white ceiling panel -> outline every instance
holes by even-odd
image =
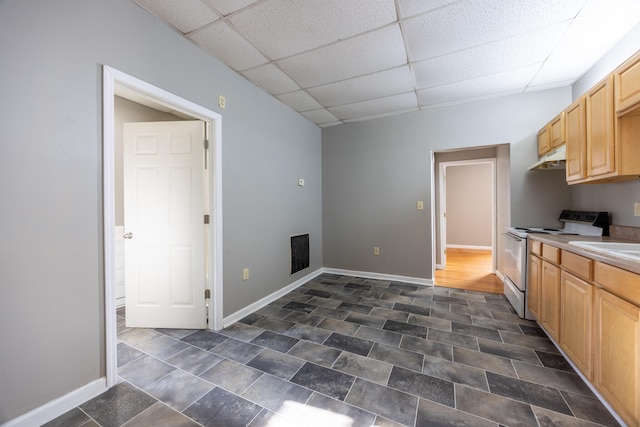
[[[428,1],[420,0],[398,0],[399,12],[401,18],[405,18],[410,17],[430,11],[447,5],[458,0],[432,0]]]
[[[219,17],[212,9],[208,7],[199,0],[135,0],[135,3],[148,10],[184,34],[192,31],[219,18]]]
[[[299,112],[303,112],[318,109],[322,107],[314,98],[304,91],[297,91],[292,93],[284,94],[277,97],[291,107]]]
[[[466,100],[471,100],[481,98],[490,97],[522,92],[527,83],[530,82],[533,77],[539,69],[541,64],[535,64],[526,67],[467,80],[418,91],[418,98],[421,106],[427,106],[437,104],[444,104]]]
[[[226,16],[234,12],[246,7],[250,5],[258,2],[258,0],[203,0],[204,3],[208,3],[210,5],[224,16]]]
[[[270,63],[242,72],[244,76],[259,87],[274,95],[278,95],[299,90],[300,88],[294,81],[272,63]]]
[[[410,61],[417,61],[427,59],[532,31],[536,29],[549,26],[552,22],[562,22],[577,14],[585,0],[571,0],[555,1],[551,0],[521,1],[487,0],[483,1],[465,0],[404,21],[403,28],[407,42],[407,48]],[[560,8],[559,3],[565,6]]]
[[[291,77],[303,87],[311,87],[347,79],[403,65],[407,62],[402,36],[398,25],[392,25],[315,50],[278,61],[281,68]]]
[[[397,21],[396,11],[393,3],[386,0],[328,0],[319,1],[297,0],[267,0],[256,6],[231,17],[230,22],[250,41],[271,59],[279,59],[338,41]]]
[[[640,24],[640,0],[278,0],[131,0],[183,33],[189,39],[255,84],[322,127],[410,111],[420,108],[432,108],[519,93],[568,86],[582,75],[631,29]]]
[[[414,87],[412,75],[408,65],[400,67],[321,86],[314,87],[306,90],[323,105],[328,106],[335,106],[343,104],[348,104],[387,96],[399,93],[408,92],[412,91]]]
[[[301,114],[311,121],[317,124],[336,123],[338,125],[339,121],[335,116],[325,109],[319,109],[315,110],[303,112]]]
[[[267,63],[268,61],[263,55],[223,21],[217,21],[211,25],[188,35],[192,40],[236,71],[240,71]]]
[[[413,64],[417,88],[426,88],[496,73],[506,70],[518,68],[526,65],[543,62],[550,54],[554,48],[557,41],[565,32],[570,23],[564,22],[559,24],[536,31],[485,44],[472,48],[424,61],[417,62]],[[529,48],[522,49],[523,45]]]
[[[388,97],[351,104],[327,108],[331,113],[340,119],[345,120],[359,118],[385,115],[393,113],[396,111],[405,111],[418,108],[416,95],[413,91]]]

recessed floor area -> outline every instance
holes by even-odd
[[[315,426],[500,426],[615,426],[619,425],[536,324],[516,317],[503,295],[439,287],[426,287],[402,283],[323,274],[222,331],[126,329],[123,310],[118,312],[118,373],[122,381],[115,387],[46,425],[51,426],[250,426],[254,427]]]

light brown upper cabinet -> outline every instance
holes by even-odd
[[[586,116],[587,166],[587,176],[591,178],[610,174],[615,171],[614,130],[613,93],[613,76],[608,76],[589,91],[586,96]]]
[[[615,97],[616,113],[623,115],[631,110],[639,108],[640,104],[640,53],[638,53],[623,64],[614,72],[615,86]]]
[[[538,144],[538,153],[539,157],[540,157],[547,153],[551,150],[550,130],[550,126],[547,124],[539,131],[537,136]]]
[[[586,177],[586,133],[585,96],[582,96],[565,110],[565,123],[567,156],[566,161],[566,179],[568,183],[571,183],[582,180]]]
[[[559,147],[565,143],[565,112],[563,111],[551,121],[549,125],[550,141],[550,149],[552,150]]]

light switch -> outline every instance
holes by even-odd
[[[226,100],[224,96],[223,95],[219,95],[218,98],[218,104],[221,109],[226,109]]]
[[[640,203],[635,203],[634,206],[634,216],[640,216]]]
[[[380,254],[380,248],[376,246],[373,249],[373,255],[375,256],[379,256]]]
[[[417,210],[421,211],[424,210],[424,202],[422,201],[417,201]]]
[[[302,186],[301,187],[305,185],[304,179],[300,178],[299,180],[298,178],[298,186]]]

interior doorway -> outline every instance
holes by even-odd
[[[105,350],[107,387],[111,387],[117,383],[117,338],[116,315],[116,241],[114,227],[116,223],[115,214],[115,138],[114,109],[115,97],[119,96],[128,100],[189,119],[204,121],[209,139],[205,162],[210,165],[211,171],[205,184],[208,200],[206,208],[209,216],[209,228],[205,245],[209,255],[205,268],[206,288],[212,292],[208,308],[209,328],[219,330],[222,326],[222,179],[221,167],[222,163],[221,115],[108,66],[103,66],[103,204],[104,250]]]

